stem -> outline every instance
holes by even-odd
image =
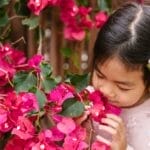
[[[11,87],[15,87],[14,86],[9,77],[8,76],[8,81],[11,86]]]
[[[93,128],[92,120],[89,120],[90,124],[89,122],[90,126],[90,130],[89,139],[89,146],[88,150],[91,150],[92,141],[93,133],[94,129]]]
[[[12,43],[12,45],[14,45],[18,43],[22,40],[24,43],[25,45],[26,42],[23,36],[19,38],[19,39]]]
[[[25,18],[27,16],[21,16],[15,15],[11,17],[8,19],[10,21],[17,18]]]
[[[7,34],[10,29],[10,24],[9,24],[5,26],[3,30],[1,36],[0,34],[0,39],[4,39],[6,34]]]
[[[42,31],[40,27],[39,28],[39,44],[37,54],[42,54]]]
[[[47,115],[50,122],[52,126],[55,126],[56,125],[54,121],[53,120],[50,115]]]

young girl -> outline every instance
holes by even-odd
[[[111,15],[106,23],[100,31],[96,40],[94,50],[94,58],[92,78],[92,83],[94,87],[102,92],[109,100],[114,105],[122,107],[122,113],[120,117],[110,114],[107,115],[107,117],[102,119],[103,124],[97,125],[97,128],[104,131],[112,136],[112,140],[110,141],[106,138],[101,135],[102,134],[97,134],[96,138],[99,140],[109,144],[112,150],[125,150],[129,149],[136,150],[150,150],[150,100],[149,96],[150,82],[150,71],[147,66],[148,62],[150,58],[150,6],[135,4],[137,3],[128,3],[120,8]]]

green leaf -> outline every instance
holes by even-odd
[[[19,91],[24,91],[26,92],[35,87],[36,87],[37,81],[37,80],[34,74],[32,73],[22,72],[20,72],[16,74],[13,80],[15,88],[16,91],[21,92]]]
[[[1,12],[0,15],[0,27],[2,27],[7,26],[5,25],[9,22],[8,17],[6,13]]]
[[[35,93],[37,97],[39,103],[39,107],[42,108],[44,107],[42,106],[44,106],[47,99],[46,98],[45,94],[42,92],[44,91],[42,91],[38,89],[37,89]]]
[[[89,85],[89,74],[77,75],[79,74],[71,74],[73,75],[69,74],[71,75],[67,75],[67,80],[70,80],[70,83],[76,87],[78,91],[80,91]]]
[[[80,59],[79,54],[74,52],[72,55],[71,59],[74,65],[78,70],[80,66]]]
[[[52,78],[46,78],[42,81],[42,85],[45,92],[47,93],[56,86],[57,82]]]
[[[52,73],[52,69],[49,63],[41,63],[40,68],[41,68],[41,72],[43,77],[47,77],[51,75]]]
[[[22,24],[25,25],[29,26],[30,31],[31,30],[36,28],[37,26],[38,28],[39,22],[39,18],[37,17],[30,17],[32,18],[27,18],[22,21]]]
[[[64,102],[62,108],[63,108],[61,114],[65,116],[72,117],[78,117],[82,115],[84,111],[84,105],[79,101],[73,98],[71,99],[69,99]]]
[[[111,3],[111,0],[99,0],[98,3],[100,10],[107,11],[109,11],[109,9],[111,6],[110,7]]]
[[[9,4],[10,0],[0,0],[0,8],[4,6]]]
[[[31,12],[27,6],[27,0],[18,0],[20,1],[16,2],[14,7],[17,14],[21,16],[29,16]]]
[[[71,48],[62,48],[61,51],[62,55],[65,57],[69,58],[72,54],[73,52]]]
[[[77,0],[78,4],[78,5],[87,6],[88,6],[88,1],[86,0]]]

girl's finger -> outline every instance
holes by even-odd
[[[111,142],[99,135],[97,135],[96,138],[97,140],[102,142],[108,145],[111,145]]]
[[[113,114],[106,114],[107,118],[111,118],[113,120],[119,122],[117,123],[122,123],[122,119],[118,116]]]
[[[110,135],[115,135],[117,133],[116,129],[113,128],[109,126],[104,125],[100,125],[98,126],[99,130],[107,131],[105,132],[112,134]]]
[[[119,127],[119,123],[115,121],[110,118],[102,118],[101,122],[102,120],[102,123],[107,124],[107,125],[112,127],[116,129]]]

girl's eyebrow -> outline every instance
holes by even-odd
[[[115,83],[127,86],[133,86],[135,85],[131,82],[127,81],[114,81]],[[95,69],[95,70],[103,76],[106,77],[100,70],[97,66],[96,64]]]
[[[105,77],[105,76],[100,70],[97,66],[95,66],[95,70],[100,74]]]

